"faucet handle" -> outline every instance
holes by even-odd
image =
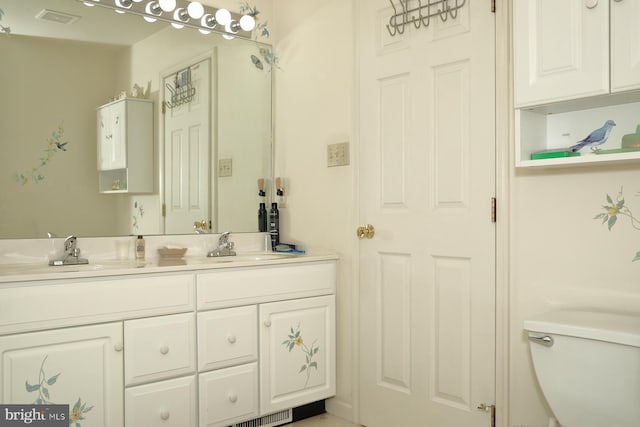
[[[65,252],[70,252],[75,250],[76,248],[76,243],[77,239],[76,236],[71,236],[67,237],[64,242],[64,248]]]
[[[229,236],[231,233],[231,231],[225,231],[227,232],[223,232],[220,236],[218,242],[219,245],[226,244],[228,241]]]

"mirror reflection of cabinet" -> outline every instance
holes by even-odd
[[[99,192],[104,193],[149,193],[153,191],[153,101],[141,99],[121,99],[102,106],[97,109],[97,149],[98,157],[97,161],[99,178]]]

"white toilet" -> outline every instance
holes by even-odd
[[[640,315],[628,315],[610,312],[564,310],[549,313],[524,322],[524,327],[528,334],[532,358],[539,384],[556,418],[563,427],[640,427]]]

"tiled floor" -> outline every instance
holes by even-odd
[[[326,413],[320,415],[302,420],[291,424],[288,424],[287,427],[291,426],[296,427],[360,427],[355,424],[351,423],[340,418],[334,416]]]

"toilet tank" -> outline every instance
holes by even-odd
[[[524,322],[524,327],[528,334],[533,362],[539,384],[555,416],[563,427],[640,427],[640,314],[636,315],[610,312],[571,310],[563,310],[549,313]]]

